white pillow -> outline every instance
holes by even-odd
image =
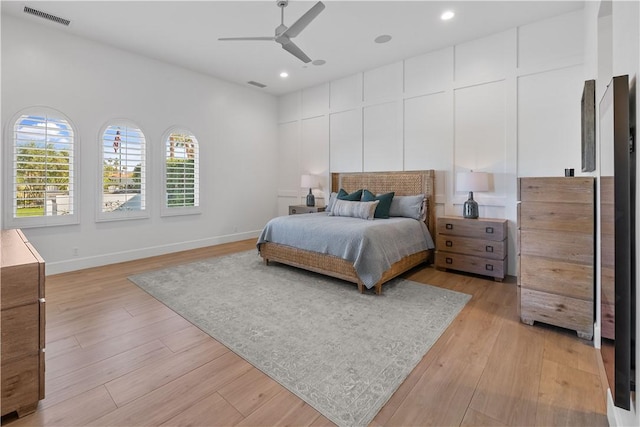
[[[329,216],[342,216],[359,218],[373,221],[376,207],[379,203],[379,200],[369,202],[351,201],[336,199]]]
[[[424,221],[426,217],[426,199],[423,193],[418,195],[410,196],[395,196],[392,200],[389,215],[392,217],[406,217]]]

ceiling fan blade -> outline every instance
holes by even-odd
[[[325,6],[321,1],[319,1],[284,32],[283,34],[291,38],[295,37],[314,19],[324,10]]]
[[[258,40],[271,41],[275,40],[275,37],[230,37],[228,38],[218,38],[219,41],[231,41],[254,40]]]
[[[311,62],[311,59],[298,47],[292,42],[288,42],[290,43],[282,44],[283,49],[289,52],[305,63],[307,63]]]

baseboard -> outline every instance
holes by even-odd
[[[631,400],[631,410],[629,411],[616,407],[614,403],[610,388],[607,393],[607,419],[610,427],[634,426],[638,425],[638,417],[634,409],[634,402]]]
[[[171,244],[128,250],[120,251],[116,253],[103,254],[94,256],[70,259],[62,261],[46,263],[46,274],[51,275],[123,262],[171,253],[238,241],[258,237],[261,230],[256,230],[245,232],[232,234]]]

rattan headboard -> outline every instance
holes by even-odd
[[[352,192],[361,189],[367,189],[375,194],[386,193],[393,191],[397,195],[410,195],[425,194],[427,202],[427,216],[425,222],[435,242],[435,170],[423,170],[421,171],[367,172],[357,173],[331,173],[331,191],[336,192],[341,188],[348,192]]]

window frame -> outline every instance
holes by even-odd
[[[79,179],[80,173],[79,163],[80,155],[80,139],[77,126],[66,114],[54,108],[47,106],[30,106],[20,110],[13,115],[5,126],[4,133],[4,160],[3,164],[5,181],[3,188],[4,193],[3,202],[3,228],[29,228],[74,225],[80,223],[79,200],[81,192]],[[69,190],[70,204],[72,213],[67,215],[37,216],[19,217],[15,216],[14,203],[15,183],[14,178],[16,166],[16,150],[15,131],[17,122],[25,116],[38,116],[47,118],[47,122],[52,118],[65,121],[73,134],[71,146],[71,153],[72,159],[69,163]]]
[[[96,222],[122,221],[125,220],[146,219],[150,217],[150,205],[149,195],[151,194],[149,183],[149,154],[148,156],[149,145],[147,135],[143,128],[133,121],[128,119],[116,118],[107,121],[100,129],[97,138],[98,146],[97,186],[98,190],[96,196]],[[142,153],[141,182],[142,189],[141,193],[144,198],[144,208],[139,210],[128,210],[104,212],[102,209],[104,191],[103,186],[104,160],[103,140],[105,132],[112,127],[134,128],[140,131],[144,139]]]
[[[162,181],[161,216],[165,217],[169,216],[192,215],[202,213],[201,206],[200,187],[201,181],[199,165],[200,153],[200,143],[194,132],[184,126],[175,125],[169,128],[162,134],[161,157]],[[168,199],[167,186],[167,148],[170,135],[175,133],[188,134],[196,141],[194,165],[195,173],[194,179],[196,190],[194,195],[198,205],[192,206],[169,207],[167,204]]]

